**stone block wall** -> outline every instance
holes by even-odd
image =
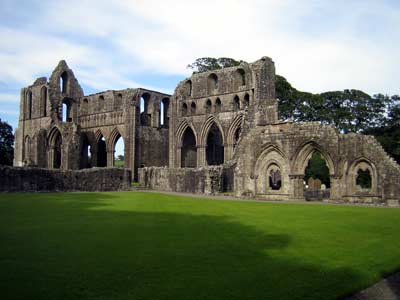
[[[139,180],[141,187],[157,190],[194,193],[199,194],[214,194],[223,191],[224,186],[223,181],[223,173],[224,171],[222,166],[217,166],[215,167],[193,168],[177,168],[147,167],[139,169]]]
[[[24,167],[16,167],[0,166],[0,192],[20,192],[43,191],[110,191],[129,190],[131,181],[131,173],[129,169],[115,168],[97,168],[81,170],[58,170]]]

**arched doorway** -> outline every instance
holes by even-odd
[[[62,137],[60,131],[55,126],[51,131],[48,138],[49,151],[48,162],[49,167],[52,168],[56,169],[61,168],[62,162]]]
[[[307,200],[321,200],[330,198],[330,173],[326,161],[322,155],[319,151],[314,151],[309,159],[306,167],[304,173],[304,195]]]
[[[196,139],[192,129],[189,127],[187,127],[184,133],[182,138],[181,159],[181,167],[192,168],[196,167],[197,165],[197,154]]]
[[[210,165],[219,165],[224,163],[224,152],[223,139],[222,135],[218,126],[214,123],[210,128],[207,136],[206,147],[206,156],[207,164]]]

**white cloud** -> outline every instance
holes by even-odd
[[[0,103],[7,103],[11,104],[15,103],[19,103],[20,99],[19,93],[0,93]]]
[[[265,55],[271,56],[276,63],[277,72],[286,77],[298,89],[317,92],[349,88],[361,89],[369,93],[384,92],[392,94],[400,92],[397,77],[397,67],[400,61],[400,10],[389,6],[386,1],[301,1],[289,0],[273,1],[213,0],[197,1],[171,0],[165,1],[147,0],[125,1],[107,1],[72,0],[43,2],[41,13],[33,21],[37,31],[25,31],[1,27],[0,32],[2,39],[0,46],[0,81],[14,81],[24,85],[32,82],[37,74],[49,74],[60,58],[65,58],[73,69],[81,83],[100,90],[139,86],[140,82],[131,79],[133,75],[155,73],[163,75],[189,75],[190,71],[185,68],[187,64],[202,56],[224,56],[253,61]]]

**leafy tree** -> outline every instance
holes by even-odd
[[[309,178],[317,179],[321,180],[321,183],[325,184],[325,186],[329,188],[330,186],[330,179],[329,170],[324,159],[322,157],[320,153],[316,151],[317,152],[314,152],[308,163],[308,165],[305,171],[305,180],[307,183]]]
[[[117,158],[117,160],[122,161],[124,161],[124,155],[118,155]]]
[[[12,130],[12,128],[7,122],[3,121],[2,122],[0,118],[0,165],[12,165],[13,161],[14,149],[13,150],[14,136]]]
[[[238,61],[234,59],[230,58],[222,57],[221,58],[203,57],[204,58],[199,58],[194,61],[193,63],[188,65],[187,68],[189,68],[193,70],[193,74],[205,72],[224,68],[229,67],[237,66],[243,61]]]
[[[399,104],[400,97],[396,95],[389,98],[388,116],[383,126],[367,128],[363,133],[376,136],[375,137],[381,144],[387,153],[389,153],[400,165],[400,102]]]

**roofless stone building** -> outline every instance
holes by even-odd
[[[173,96],[141,88],[110,91],[85,96],[76,78],[65,62],[61,61],[49,79],[39,78],[32,85],[21,90],[19,127],[16,132],[15,166],[31,166],[50,169],[75,170],[95,167],[108,168],[114,167],[114,153],[117,140],[122,138],[124,142],[125,168],[132,170],[132,177],[144,187],[162,190],[204,193],[233,192],[235,196],[283,200],[305,200],[304,176],[307,165],[314,152],[318,152],[325,161],[329,170],[330,182],[328,197],[332,200],[398,205],[400,197],[400,166],[388,156],[374,137],[356,134],[341,135],[335,127],[312,122],[296,123],[279,120],[277,102],[275,94],[275,70],[273,61],[266,56],[253,63],[243,63],[239,66],[194,75],[178,84]],[[359,176],[369,176],[369,186],[359,186]]]

